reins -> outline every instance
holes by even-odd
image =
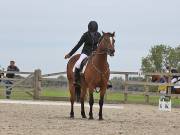
[[[101,75],[103,78],[108,71],[108,68],[107,69],[105,72],[102,71],[98,68],[97,67],[94,63],[92,57],[91,59],[91,63],[96,71],[100,74],[101,74]],[[101,49],[99,50],[103,52],[98,52],[96,51],[92,52],[92,53],[91,57],[96,55],[100,55],[107,54],[108,53],[108,49],[101,50]],[[103,39],[102,37],[102,39],[99,43],[99,45],[100,45]],[[107,66],[108,67],[109,67],[109,66],[106,62]]]

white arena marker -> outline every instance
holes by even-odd
[[[41,101],[25,100],[6,100],[2,99],[1,101],[0,99],[0,103],[3,104],[20,104],[35,105],[50,105],[65,106],[70,106],[70,102],[56,101]],[[124,107],[119,105],[113,104],[104,104],[103,108],[116,109],[124,109]],[[80,107],[80,104],[76,103],[73,105],[76,107]],[[92,107],[99,108],[99,105],[98,104],[94,104],[94,106]],[[89,107],[89,104],[87,103],[85,103],[85,107]]]

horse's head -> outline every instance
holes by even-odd
[[[152,82],[159,82],[159,81],[161,77],[158,75],[152,75]]]
[[[162,83],[167,82],[167,78],[164,76],[156,75],[152,75],[152,82]]]
[[[115,41],[114,36],[115,36],[115,32],[111,33],[107,32],[109,33],[102,32],[103,34],[99,42],[99,44],[98,49],[102,52],[104,52],[111,56],[114,56],[115,50],[114,45]]]

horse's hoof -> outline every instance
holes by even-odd
[[[101,116],[99,119],[100,121],[104,120]]]
[[[71,119],[74,119],[74,116],[70,116]]]
[[[87,118],[85,112],[84,111],[82,112],[81,113],[82,118]]]
[[[94,119],[91,115],[89,118],[89,120],[93,120]]]
[[[87,118],[85,114],[84,116],[81,117],[83,118]]]
[[[74,113],[70,113],[70,118],[74,119],[72,118],[74,118]]]

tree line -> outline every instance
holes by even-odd
[[[167,45],[159,44],[161,45],[156,45],[152,47],[151,48],[147,56],[142,58],[141,66],[141,70],[144,72],[164,72],[164,70],[167,66],[171,68],[172,69],[177,69],[179,73],[180,71],[180,45],[174,48]]]

